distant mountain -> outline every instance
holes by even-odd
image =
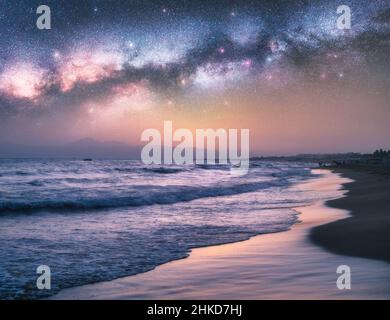
[[[91,138],[87,138],[66,144],[56,146],[50,145],[40,145],[36,146],[26,145],[4,145],[0,146],[0,158],[54,158],[77,159],[89,158],[96,159],[139,159],[140,157],[142,147],[136,146],[130,146],[124,143],[115,141],[100,141]]]

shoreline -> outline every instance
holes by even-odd
[[[171,261],[147,272],[114,280],[65,289],[48,299],[373,299],[390,298],[390,266],[385,263],[365,259],[335,255],[313,244],[308,237],[314,227],[349,217],[347,211],[326,206],[327,199],[308,206],[297,208],[300,222],[292,226],[290,230],[283,232],[257,235],[245,241],[192,249],[187,258]],[[323,177],[297,186],[297,188],[324,188],[330,190],[339,190],[337,198],[343,197],[345,193],[341,188],[348,180],[335,173],[321,170],[328,173]],[[336,267],[342,264],[350,265],[355,278],[362,279],[353,285],[354,290],[338,290],[335,283],[337,278]]]
[[[327,201],[326,205],[333,208],[344,209],[350,211],[350,216],[346,218],[313,228],[310,235],[310,239],[316,244],[332,252],[337,254],[381,260],[390,263],[390,185],[389,172],[382,168],[349,167],[330,169],[334,172],[342,176],[354,180],[344,184],[344,188],[347,190],[346,197]]]

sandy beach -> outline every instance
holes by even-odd
[[[337,168],[334,171],[354,180],[344,186],[348,191],[345,197],[327,202],[328,206],[349,210],[351,213],[351,217],[313,228],[311,235],[311,239],[317,244],[335,253],[381,260],[390,262],[390,241],[389,237],[390,223],[390,170],[380,167],[376,168],[370,167],[366,168],[360,167],[358,168]]]
[[[374,245],[380,237],[380,230],[372,243],[361,236],[359,241],[368,244],[365,248],[355,243],[354,247],[358,252],[351,251],[348,245],[357,238],[347,238],[346,243],[342,244],[341,234],[334,242],[332,238],[333,228],[343,228],[343,235],[350,236],[349,229],[354,231],[350,234],[355,234],[355,229],[342,227],[347,223],[352,226],[364,221],[359,233],[376,227],[375,222],[368,223],[369,218],[364,218],[364,214],[355,213],[354,208],[351,217],[346,209],[351,207],[347,197],[331,201],[331,207],[320,201],[309,206],[298,208],[300,223],[295,224],[290,231],[256,236],[249,240],[230,244],[193,249],[188,258],[174,261],[161,265],[151,271],[124,278],[66,289],[51,298],[56,299],[390,299],[390,266],[387,262],[349,256],[356,255],[379,258],[386,261],[389,256],[385,254],[386,243],[379,247],[369,255]],[[360,177],[356,175],[357,182],[327,170],[317,170],[323,177],[300,184],[294,188],[299,188],[339,190],[337,198],[341,198],[346,191],[341,189],[342,185],[347,183],[348,191],[351,185],[359,185]],[[351,269],[352,283],[351,290],[339,290],[336,285],[337,275],[336,270],[339,265],[348,265]],[[384,208],[380,210],[381,206],[379,193],[376,200],[378,205],[373,212],[386,221]],[[370,180],[373,186],[379,178],[367,177],[362,182],[365,186]],[[316,243],[334,252],[348,254],[344,255],[335,254],[316,245],[310,239],[310,234]],[[371,200],[361,210],[370,212]],[[349,191],[348,196],[353,195],[355,191]],[[362,188],[358,192],[364,192]]]

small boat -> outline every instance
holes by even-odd
[[[94,160],[90,158],[87,158],[83,159],[83,161],[92,161]]]

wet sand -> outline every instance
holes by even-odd
[[[336,208],[345,209],[351,212],[351,216],[345,219],[319,226],[313,229],[310,236],[312,241],[330,251],[335,253],[347,255],[382,260],[390,263],[390,170],[383,167],[355,167],[350,168],[339,168],[332,170],[355,181],[347,183],[343,186],[348,190],[345,197],[327,202],[327,205]]]
[[[348,217],[348,211],[325,206],[324,202],[320,201],[310,206],[298,208],[300,223],[294,225],[290,231],[256,236],[246,241],[230,244],[193,249],[188,258],[170,262],[148,272],[124,278],[62,290],[52,299],[390,299],[390,264],[380,261],[333,254],[313,244],[308,237],[313,227]],[[329,171],[322,171],[324,177],[296,186],[298,188],[336,190],[349,180]],[[339,265],[348,265],[351,269],[352,290],[338,290],[336,284],[337,277],[336,270]],[[346,191],[339,190],[339,197]]]

